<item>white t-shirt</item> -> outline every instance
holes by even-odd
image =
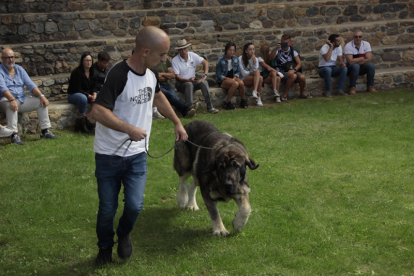
[[[242,56],[240,56],[239,59],[240,78],[242,80],[246,77],[250,75],[255,71],[258,70],[258,66],[259,66],[258,62],[258,58],[256,58],[256,63],[254,63],[252,58],[249,59],[247,67],[245,67],[243,63]]]
[[[330,58],[327,62],[324,58],[323,55],[329,52],[330,47],[328,44],[324,44],[320,50],[319,59],[319,67],[334,66],[335,66],[338,56],[342,56],[342,50],[341,46],[337,47],[332,50],[332,53]]]
[[[139,74],[129,67],[125,60],[114,66],[108,73],[105,83],[97,97],[95,103],[111,110],[117,118],[133,126],[146,130],[148,143],[151,131],[153,107],[153,101],[155,94],[160,91],[158,80],[158,73],[149,69],[143,74]],[[145,151],[145,139],[138,142],[133,142],[129,145],[130,141],[125,142],[129,137],[126,133],[120,132],[107,127],[98,122],[96,124],[94,147],[94,152],[101,154],[110,155],[114,154],[125,157],[137,154]]]
[[[357,58],[360,56],[358,55],[365,56],[365,54],[372,51],[371,48],[370,43],[365,41],[361,41],[361,44],[358,50],[356,47],[353,40],[351,41],[345,45],[344,52],[345,56],[348,55],[353,55],[353,58]]]
[[[261,72],[263,72],[263,68],[260,64],[260,62],[264,62],[263,58],[259,57],[257,57],[258,65],[258,70]]]
[[[196,66],[200,64],[201,64],[204,59],[198,55],[192,52],[188,52],[188,58],[186,62],[179,54],[172,59],[172,67],[174,71],[174,73],[179,75],[180,77],[185,79],[189,79],[195,76]]]

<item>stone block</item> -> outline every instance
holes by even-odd
[[[387,36],[382,39],[382,43],[385,45],[394,45],[396,43],[397,39],[396,37],[392,36]]]
[[[146,16],[143,21],[143,23],[142,21],[143,26],[156,26],[160,24],[161,23],[161,19],[157,16]]]
[[[405,50],[402,56],[402,59],[405,61],[414,62],[414,50],[407,50],[406,52]]]
[[[402,36],[401,34],[397,40],[397,44],[413,44],[414,42],[414,35],[410,34],[403,34]]]

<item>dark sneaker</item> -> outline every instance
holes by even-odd
[[[53,139],[59,138],[60,137],[53,135],[49,130],[45,130],[47,131],[43,134],[43,133],[40,134],[40,138]]]
[[[12,136],[11,139],[11,143],[14,143],[20,145],[24,145],[24,144],[20,139],[19,135],[17,134],[16,134]]]
[[[132,256],[133,250],[133,246],[130,238],[130,234],[124,236],[120,235],[117,231],[118,241],[117,253],[120,259],[124,260],[128,260]]]
[[[338,96],[342,96],[349,95],[347,94],[341,89],[337,89],[336,93]]]
[[[112,262],[112,247],[110,248],[105,248],[107,249],[101,248],[100,247],[99,252],[97,258],[95,259],[95,263],[96,265],[101,267],[106,265],[107,264]]]
[[[236,109],[232,103],[231,102],[231,101],[228,102],[224,104],[224,109],[229,110],[234,110]]]
[[[323,94],[326,96],[324,97],[332,97],[332,92],[330,89],[329,91],[325,91]]]
[[[240,107],[243,108],[248,108],[248,105],[246,99],[241,99]]]

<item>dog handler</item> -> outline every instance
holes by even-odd
[[[187,141],[188,135],[163,93],[159,93],[158,74],[150,69],[157,67],[169,51],[170,39],[165,32],[153,26],[143,28],[137,35],[134,54],[130,58],[115,65],[109,73],[92,109],[92,117],[97,120],[94,146],[96,165],[95,173],[98,185],[99,205],[96,229],[98,240],[99,253],[96,259],[96,265],[104,265],[112,261],[112,248],[114,244],[114,234],[113,224],[118,205],[118,197],[121,187],[121,181],[124,186],[124,209],[116,231],[118,238],[117,252],[120,259],[127,260],[132,256],[133,248],[130,238],[130,234],[143,207],[143,199],[146,180],[147,164],[146,159],[145,144],[149,139],[151,129],[153,105],[157,107],[162,113],[174,123],[176,140]],[[131,145],[128,139],[132,139]]]

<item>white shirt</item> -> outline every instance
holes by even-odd
[[[337,47],[335,47],[332,51],[332,53],[330,58],[327,62],[324,58],[323,55],[324,55],[329,52],[330,47],[328,44],[324,44],[320,50],[319,57],[319,67],[334,66],[336,65],[336,61],[338,57],[342,56],[342,50],[341,46]]]
[[[355,45],[353,39],[352,41],[346,44],[344,50],[345,57],[347,55],[353,55],[354,58],[358,58],[360,54],[362,56],[363,56],[367,53],[372,51],[371,48],[370,43],[365,41],[361,41],[361,44],[358,50]]]
[[[260,62],[264,62],[263,58],[259,57],[257,57],[258,65],[258,70],[261,72],[263,72],[263,68],[260,64]]]
[[[186,62],[179,54],[173,58],[172,63],[172,67],[173,69],[175,74],[178,74],[181,78],[188,79],[195,77],[196,66],[200,64],[201,64],[204,59],[198,55],[192,52],[188,52],[188,58]]]
[[[243,63],[242,56],[240,56],[239,59],[240,77],[241,80],[250,75],[255,71],[258,70],[258,66],[259,66],[258,62],[258,58],[256,58],[256,63],[254,63],[252,58],[249,59],[249,62],[247,67],[246,69]]]

